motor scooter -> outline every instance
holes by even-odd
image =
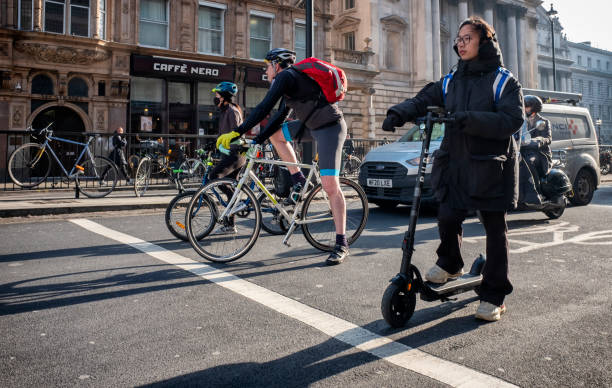
[[[400,271],[390,282],[382,297],[381,306],[382,315],[388,324],[396,328],[403,327],[412,316],[416,306],[416,294],[419,293],[422,300],[429,301],[448,301],[450,296],[472,290],[477,291],[482,281],[482,272],[485,262],[485,257],[481,254],[473,263],[469,273],[443,284],[432,283],[428,281],[424,281],[417,267],[411,263],[414,247],[415,233],[417,224],[425,173],[429,157],[429,148],[434,123],[448,123],[454,120],[447,116],[443,107],[428,107],[426,118],[417,120],[425,134],[422,144],[421,154],[412,203],[408,230],[404,235],[402,247],[402,259]]]

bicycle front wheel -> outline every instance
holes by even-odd
[[[27,143],[16,149],[10,156],[8,164],[8,170],[10,178],[16,185],[27,188],[34,187],[43,182],[49,174],[51,167],[51,160],[47,151],[39,143]]]
[[[288,222],[281,213],[274,205],[265,193],[261,193],[258,198],[261,210],[262,216],[261,220],[263,229],[269,233],[275,235],[284,235],[288,230],[289,226]],[[277,202],[281,199],[273,193],[272,194]]]
[[[143,196],[147,189],[150,183],[153,164],[151,158],[147,157],[143,157],[140,161],[136,171],[134,182],[134,190],[137,197]]]
[[[336,230],[332,214],[327,195],[319,183],[309,193],[305,200],[302,215],[302,219],[305,223],[302,224],[303,233],[308,242],[315,248],[325,251],[330,251],[334,249],[336,238]],[[365,227],[367,221],[369,209],[366,195],[358,183],[346,178],[339,178],[341,190],[344,196],[346,208],[346,237],[349,245],[356,241]]]
[[[113,191],[116,185],[118,177],[118,170],[114,163],[108,158],[100,156],[94,156],[94,157],[84,160],[81,165],[84,168],[82,174],[77,174],[75,178],[76,183],[80,191],[88,197],[93,198],[101,198]]]
[[[259,235],[261,226],[261,210],[255,194],[248,187],[244,186],[239,191],[235,190],[237,182],[231,179],[221,179],[209,183],[204,186],[194,195],[187,208],[186,228],[189,241],[194,249],[201,257],[214,262],[229,262],[244,256],[254,245]],[[202,229],[202,225],[210,225],[211,219],[213,225],[216,229],[202,238],[198,234]],[[198,209],[198,205],[207,201],[200,201],[200,197],[208,199],[207,209]],[[220,217],[228,208],[231,199],[233,204],[227,215]]]
[[[165,218],[166,225],[169,231],[176,237],[181,240],[185,241],[189,241],[186,230],[186,211],[190,201],[196,192],[195,190],[189,190],[178,194],[172,200],[166,209]],[[197,227],[194,227],[194,234],[198,240],[209,234],[214,226],[214,217],[209,215],[216,211],[206,196],[202,195],[198,197],[198,202],[194,208],[194,215],[197,215]],[[208,222],[202,222],[205,218]]]

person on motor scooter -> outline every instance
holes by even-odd
[[[527,119],[527,132],[530,136],[530,140],[522,142],[521,147],[521,154],[529,168],[534,180],[536,190],[541,194],[540,179],[547,175],[552,166],[552,153],[551,149],[552,135],[550,121],[546,119],[539,114],[542,109],[542,101],[539,97],[527,94],[524,98],[525,112]]]
[[[493,28],[479,17],[470,17],[461,23],[453,48],[460,58],[455,71],[438,81],[427,84],[416,96],[390,108],[382,128],[389,131],[426,114],[428,106],[443,106],[455,122],[445,124],[445,133],[439,150],[435,151],[432,173],[432,185],[439,201],[438,220],[440,244],[436,252],[438,257],[436,264],[425,275],[426,280],[435,283],[444,283],[463,274],[463,260],[460,252],[463,232],[462,225],[470,210],[480,210],[486,233],[486,262],[479,294],[480,302],[475,317],[495,322],[506,310],[504,299],[513,289],[508,276],[508,249],[506,212],[516,207],[518,196],[518,148],[513,135],[523,124],[523,100],[521,86],[511,73],[502,68],[502,56]]]

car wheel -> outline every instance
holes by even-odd
[[[588,204],[591,202],[595,189],[595,180],[590,172],[585,169],[581,169],[578,173],[573,184],[573,190],[574,194],[570,201],[573,205],[578,206],[583,206]]]

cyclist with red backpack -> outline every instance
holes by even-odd
[[[278,110],[254,141],[260,144],[269,138],[282,160],[297,163],[297,158],[289,141],[312,138],[317,144],[322,185],[329,199],[336,229],[336,243],[326,262],[329,266],[342,263],[349,254],[348,244],[345,236],[346,212],[345,202],[339,183],[342,148],[347,132],[347,127],[341,111],[335,101],[342,99],[346,90],[346,79],[342,71],[334,66],[314,58],[307,59],[293,66],[296,59],[295,52],[284,48],[275,48],[266,54],[266,74],[271,84],[270,90],[241,125],[232,132],[219,136],[217,143],[229,148],[231,141],[245,133],[257,124],[281,101]],[[293,192],[299,193],[307,179],[298,167],[289,166],[294,185]],[[298,120],[284,123],[292,110]]]

